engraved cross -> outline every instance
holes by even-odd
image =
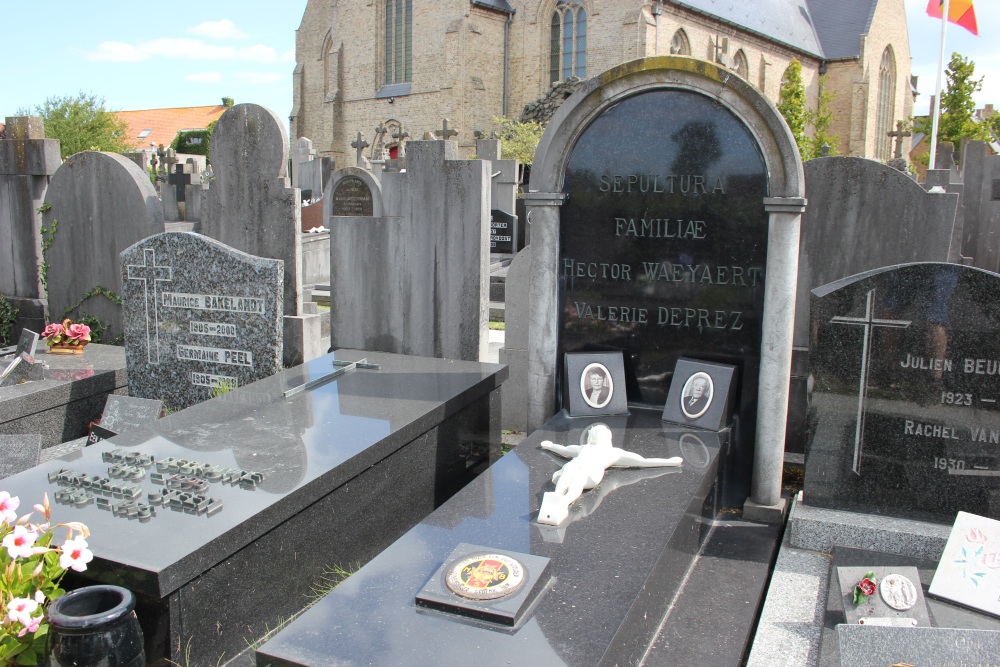
[[[166,266],[156,266],[155,249],[143,249],[143,265],[126,265],[128,280],[138,280],[144,282],[145,306],[145,316],[147,347],[147,356],[149,364],[159,364],[158,290],[158,282],[172,282],[172,267]],[[153,327],[151,332],[151,314]]]
[[[912,321],[878,319],[874,317],[874,300],[875,290],[871,289],[867,294],[865,310],[865,315],[861,317],[836,316],[831,319],[831,323],[863,327],[863,339],[859,388],[859,394],[852,470],[860,476],[860,460],[863,446],[865,407],[870,364],[871,342],[873,327],[894,328],[908,328]]]

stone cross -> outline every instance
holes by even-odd
[[[904,121],[899,120],[896,124],[896,130],[887,133],[889,137],[895,138],[895,143],[894,158],[902,158],[902,138],[911,136],[911,132],[903,130]]]
[[[355,141],[351,142],[351,146],[356,149],[356,160],[357,166],[362,167],[363,151],[365,147],[369,146],[369,143],[363,139],[361,132],[359,130]]]
[[[438,139],[445,140],[449,139],[450,137],[457,136],[458,132],[453,129],[449,128],[449,121],[446,117],[442,122],[442,130],[435,130],[434,133],[438,138]]]
[[[860,475],[860,459],[863,443],[864,411],[868,380],[871,348],[871,340],[873,327],[895,328],[908,328],[911,321],[874,319],[874,288],[867,295],[864,317],[834,316],[830,323],[864,327],[859,388],[859,395],[855,433],[855,447],[854,451],[852,469],[856,474]]]
[[[143,255],[143,265],[127,265],[127,280],[140,280],[144,285],[145,307],[145,322],[147,345],[147,359],[150,364],[159,364],[159,320],[158,305],[159,297],[158,292],[159,282],[171,282],[173,278],[171,266],[156,266],[155,249],[145,249]]]
[[[192,179],[191,174],[185,171],[185,165],[180,164],[176,164],[173,171],[168,178],[168,183],[174,186],[176,194],[176,202],[182,202],[186,201],[185,196],[185,186],[192,183]]]
[[[178,162],[174,148],[168,148],[166,152],[166,164],[169,171],[173,170],[174,165]]]

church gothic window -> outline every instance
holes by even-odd
[[[586,42],[587,20],[586,12],[580,0],[558,0],[551,19],[550,68],[550,83],[575,76],[583,79],[586,75]]]
[[[689,56],[691,53],[691,47],[687,35],[683,29],[678,29],[671,40],[670,53],[673,55],[680,55]]]
[[[749,67],[747,59],[742,49],[736,53],[733,62],[732,68],[737,74],[737,75],[746,80],[749,80]]]
[[[891,46],[887,46],[883,54],[879,71],[878,102],[876,120],[876,143],[875,158],[882,160],[887,160],[891,158],[891,139],[888,133],[892,130],[892,124],[894,115],[895,87],[896,72],[895,61]]]
[[[385,71],[384,84],[390,84],[408,82],[412,80],[412,0],[385,0],[385,26],[384,31]]]

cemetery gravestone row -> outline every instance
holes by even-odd
[[[186,232],[166,232],[137,243],[121,254],[122,281],[125,285],[124,300],[127,362],[130,393],[137,397],[161,400],[173,410],[182,409],[218,393],[251,383],[280,371],[282,340],[282,262],[250,256],[206,237]]]

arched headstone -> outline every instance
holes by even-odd
[[[121,275],[118,266],[118,255],[126,248],[141,240],[164,231],[163,209],[147,174],[131,160],[119,154],[87,151],[69,157],[53,175],[45,200],[43,243],[50,319],[58,321],[67,316],[76,319],[86,314],[97,317],[107,328],[100,339],[109,343],[123,334],[121,307],[113,301],[122,295]],[[84,296],[96,288],[106,288],[114,297],[98,294],[83,300]]]

